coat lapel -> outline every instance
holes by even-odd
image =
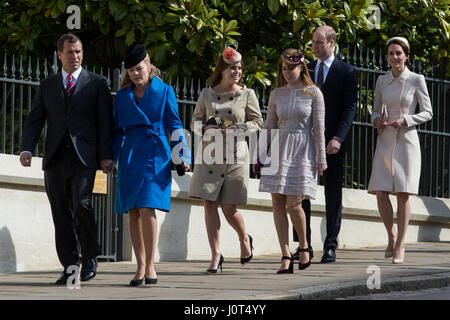
[[[325,89],[328,83],[329,83],[333,81],[328,79],[332,79],[333,76],[336,71],[336,66],[338,62],[339,61],[335,58],[332,63],[332,64],[329,69],[327,76],[323,85],[323,89]]]
[[[83,87],[88,81],[89,75],[87,71],[83,69],[82,70],[76,84],[73,95],[73,98],[81,91]]]
[[[60,107],[63,106],[64,110],[63,108],[64,111],[66,107],[64,95],[65,94],[64,91],[65,90],[62,81],[62,74],[60,71],[55,78],[54,78],[56,82],[54,85],[54,86],[56,89],[56,93],[55,97],[56,101],[55,105],[56,105],[58,110],[62,108]]]
[[[407,101],[403,98],[406,96],[407,96],[410,88],[414,79],[415,78],[411,76],[411,73],[407,67],[405,67],[404,74],[402,74],[404,83],[403,81],[401,96],[400,99],[401,103],[401,107],[404,107],[403,102],[403,101]]]
[[[81,92],[83,87],[87,84],[89,79],[89,75],[87,71],[83,69],[82,70],[78,79],[71,97],[66,105],[66,112],[70,112],[76,105],[77,101],[83,100],[83,98],[78,96],[82,93]],[[65,90],[64,87],[63,90]]]
[[[315,81],[315,69],[317,62],[317,60],[316,60],[312,62],[311,62],[308,67],[308,70],[310,74],[311,79],[315,85],[316,82]]]

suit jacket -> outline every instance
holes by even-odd
[[[322,89],[325,105],[325,135],[326,145],[335,136],[343,140],[339,153],[345,153],[348,148],[348,141],[346,138],[350,130],[356,112],[357,94],[357,85],[355,68],[352,66],[336,58],[335,58],[330,68]],[[314,82],[315,76],[314,71],[317,63],[317,60],[307,64],[311,77]]]
[[[82,69],[69,103],[65,103],[65,91],[62,81],[62,73],[60,72],[49,78],[42,80],[33,101],[33,107],[25,122],[20,147],[21,151],[33,151],[45,124],[47,121],[47,133],[44,147],[43,170],[46,170],[67,129],[80,160],[88,167],[98,169],[100,159],[113,159],[113,108],[111,95],[105,78],[96,74]]]

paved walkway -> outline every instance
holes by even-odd
[[[406,245],[406,262],[402,265],[393,265],[390,259],[384,259],[384,248],[373,248],[354,250],[337,250],[337,263],[319,264],[321,252],[317,251],[311,267],[301,272],[296,268],[293,275],[276,275],[275,272],[280,265],[278,255],[258,256],[248,265],[241,267],[238,259],[225,259],[222,273],[211,275],[203,273],[209,265],[208,261],[163,262],[157,263],[158,284],[132,288],[127,285],[135,273],[135,265],[128,262],[100,262],[96,278],[90,281],[81,283],[81,288],[72,290],[67,288],[53,285],[61,271],[32,272],[0,274],[0,300],[33,299],[45,300],[62,299],[96,299],[100,300],[121,299],[205,300],[302,299],[334,299],[340,297],[370,294],[370,293],[445,287],[450,285],[450,242],[425,242]],[[381,290],[370,290],[366,284],[377,286],[376,275],[379,270]]]

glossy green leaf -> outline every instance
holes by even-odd
[[[270,11],[271,11],[272,15],[275,15],[279,10],[279,0],[267,0],[267,4]]]
[[[175,40],[178,41],[185,35],[185,27],[184,25],[180,25],[174,29],[173,35]]]
[[[61,12],[65,12],[66,10],[66,4],[64,0],[58,0],[57,5],[58,7]]]
[[[167,13],[165,16],[165,20],[170,23],[175,23],[179,22],[180,18],[177,14],[173,13]]]
[[[126,35],[125,43],[127,46],[131,46],[134,43],[135,39],[135,35],[134,31],[130,30],[129,30]]]

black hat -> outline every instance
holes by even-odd
[[[124,66],[127,70],[128,69],[136,65],[145,59],[146,55],[146,51],[144,46],[141,44],[137,44],[133,49],[128,56],[125,57],[124,62]]]

